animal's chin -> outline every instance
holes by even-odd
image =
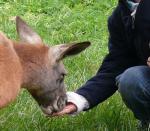
[[[57,99],[53,102],[54,103],[48,106],[42,106],[41,104],[41,108],[44,114],[48,115],[52,115],[52,114],[60,111],[63,110],[64,106],[65,107],[67,99],[66,97],[57,97]]]
[[[52,106],[45,107],[41,106],[41,110],[42,110],[44,114],[48,115],[52,115],[53,111],[53,110]]]
[[[62,109],[58,109],[58,107],[56,111],[56,108],[55,110],[53,106],[49,106],[45,107],[41,106],[41,110],[42,110],[44,114],[49,116],[53,114],[54,113],[61,111],[63,108]]]

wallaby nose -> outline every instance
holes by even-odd
[[[65,107],[65,106],[67,102],[67,97],[66,96],[63,96],[59,97],[59,98],[57,102],[57,105],[60,111],[61,110]]]

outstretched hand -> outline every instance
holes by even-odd
[[[62,111],[55,113],[54,112],[52,116],[54,117],[57,116],[63,116],[67,114],[71,114],[77,111],[77,106],[74,104],[70,102],[68,102],[66,106]]]

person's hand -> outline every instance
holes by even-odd
[[[77,106],[74,104],[70,102],[68,102],[66,106],[62,111],[55,113],[54,112],[52,116],[54,117],[57,116],[63,116],[67,114],[71,114],[77,111]]]
[[[150,57],[148,57],[147,64],[150,68]]]

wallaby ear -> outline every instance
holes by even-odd
[[[53,49],[51,50],[53,53],[54,57],[56,60],[57,61],[61,60],[66,57],[78,54],[84,50],[88,47],[90,46],[90,42],[87,41],[79,43],[67,44],[57,45],[51,48]]]
[[[29,25],[18,16],[16,18],[16,26],[17,32],[21,41],[24,42],[26,42],[32,44],[41,44],[42,43],[42,39],[41,38],[37,33],[33,31]]]
[[[9,45],[10,41],[4,34],[5,33],[0,32],[0,44],[2,44]]]

